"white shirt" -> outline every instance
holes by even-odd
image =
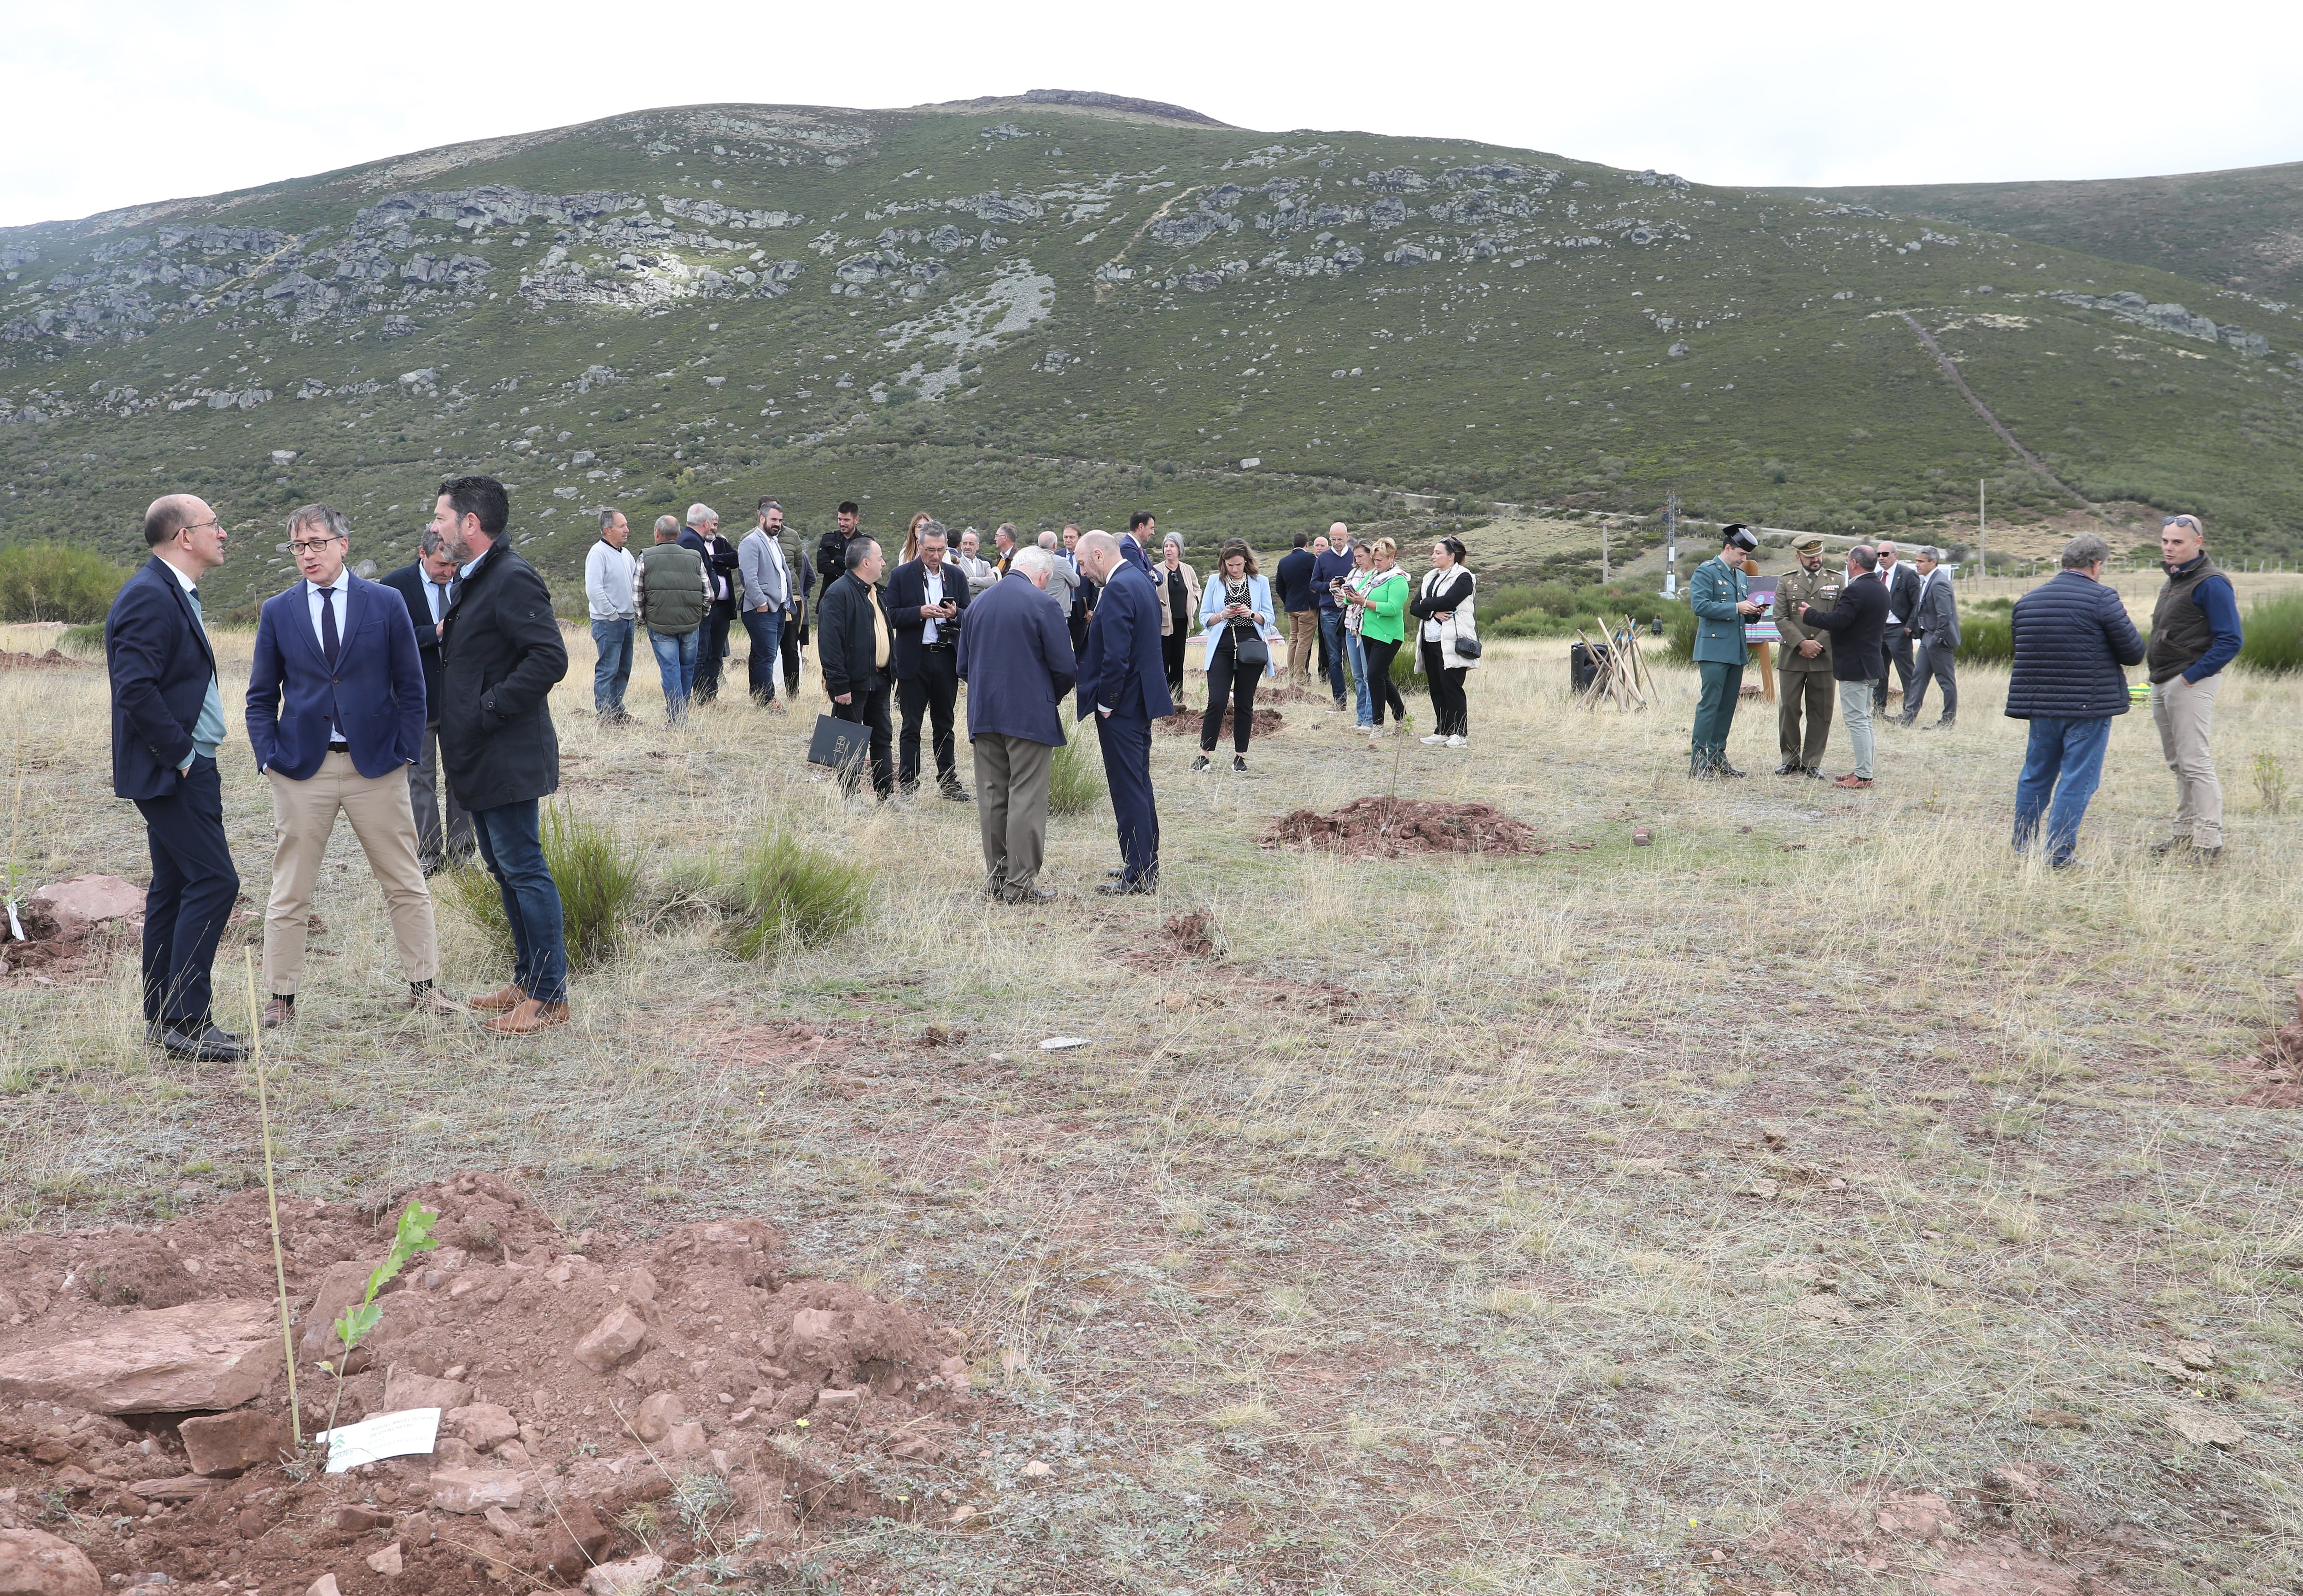
[[[636,562],[627,548],[620,551],[603,538],[596,540],[586,557],[586,587],[590,619],[603,621],[628,621],[635,618],[633,578]]]
[[[348,600],[350,572],[348,566],[341,569],[337,577],[332,583],[324,586],[307,581],[308,612],[323,660],[326,657],[325,633],[323,629],[323,594],[332,594],[333,597],[326,602],[333,606],[340,648],[348,633]],[[345,740],[341,729],[331,720],[328,733],[330,743]]]
[[[926,604],[940,605],[943,601],[944,585],[941,570],[928,570],[924,567],[926,587]],[[940,622],[930,618],[924,622],[923,642],[926,645],[932,645],[938,640]]]
[[[1900,562],[1894,565],[1881,563],[1876,573],[1892,595],[1894,589],[1893,578],[1896,570],[1900,569]],[[1904,619],[1896,612],[1891,600],[1890,611],[1886,618],[1886,623],[1892,625],[1902,625]]]

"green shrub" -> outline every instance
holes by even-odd
[[[736,934],[735,948],[740,958],[755,959],[792,948],[820,945],[863,922],[868,908],[872,874],[869,867],[777,831],[757,844],[747,862],[747,921]]]
[[[129,574],[92,551],[69,544],[51,542],[21,545],[0,551],[0,622],[101,622]]]
[[[2303,594],[2290,594],[2254,604],[2244,620],[2244,641],[2239,659],[2252,668],[2270,672],[2285,672],[2303,669]]]
[[[1683,609],[1672,615],[1667,623],[1667,653],[1673,660],[1691,663],[1697,629],[1697,620],[1691,606]]]
[[[2012,613],[1971,613],[1961,619],[1961,639],[1954,654],[1960,663],[2012,663],[2013,656]]]
[[[1053,750],[1050,777],[1049,809],[1050,815],[1073,815],[1091,811],[1104,796],[1104,784],[1100,768],[1100,751],[1091,754],[1076,722],[1067,728],[1067,741]]]
[[[62,652],[86,658],[100,660],[105,656],[105,625],[101,622],[68,626],[59,636],[58,646]]]
[[[640,871],[636,855],[618,841],[610,828],[575,817],[565,805],[555,805],[543,812],[540,842],[562,900],[563,936],[570,967],[580,969],[595,968],[612,956],[627,934],[639,898]],[[473,863],[434,877],[434,901],[443,901],[478,930],[500,958],[510,958],[514,948],[497,881],[484,867]]]

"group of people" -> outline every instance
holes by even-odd
[[[2152,851],[2214,866],[2223,848],[2221,793],[2210,747],[2213,708],[2223,668],[2239,654],[2244,638],[2233,587],[2206,553],[2204,525],[2195,514],[2165,518],[2158,538],[2165,582],[2156,600],[2147,646],[2103,576],[2112,550],[2098,534],[2082,533],[2065,545],[2057,576],[2015,602],[2012,619],[2014,654],[2005,714],[2029,722],[2026,759],[2017,787],[2013,844],[2019,853],[2039,848],[2054,868],[2071,868],[2086,806],[2099,782],[2112,718],[2128,712],[2131,700],[2125,668],[2144,663],[2162,755],[2176,780],[2177,808],[2172,833]],[[1874,786],[1875,716],[1885,714],[1890,669],[1901,677],[1905,706],[1894,724],[1915,725],[1930,683],[1941,685],[1940,729],[1955,723],[1958,700],[1955,654],[1962,636],[1952,577],[1935,547],[1919,549],[1912,568],[1902,565],[1893,543],[1852,545],[1842,571],[1826,572],[1819,536],[1793,541],[1797,569],[1778,579],[1772,606],[1783,648],[1778,774],[1820,778],[1834,705],[1826,682],[1836,680],[1838,712],[1847,725],[1853,767],[1832,784],[1856,791]],[[1703,781],[1743,776],[1725,756],[1747,654],[1745,628],[1770,607],[1749,594],[1758,538],[1742,523],[1724,528],[1720,553],[1697,568],[1690,585],[1701,687],[1691,743],[1689,775]]]

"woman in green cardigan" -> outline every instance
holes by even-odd
[[[1385,734],[1384,714],[1387,703],[1391,709],[1394,732],[1405,715],[1404,701],[1391,676],[1391,665],[1405,638],[1405,619],[1411,585],[1405,574],[1397,569],[1397,545],[1388,537],[1379,537],[1369,546],[1375,568],[1374,578],[1364,594],[1339,583],[1335,589],[1338,600],[1361,608],[1361,636],[1375,720],[1369,732],[1371,747]]]

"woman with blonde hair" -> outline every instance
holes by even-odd
[[[1181,534],[1171,531],[1164,536],[1161,562],[1153,565],[1151,573],[1160,597],[1163,663],[1170,692],[1179,705],[1183,702],[1185,646],[1196,621],[1201,601],[1201,583],[1195,570],[1183,559],[1184,545]]]
[[[922,526],[933,519],[930,511],[921,511],[911,518],[904,542],[900,560],[896,564],[907,563],[917,558],[918,551],[919,530]]]
[[[1397,545],[1389,537],[1378,537],[1368,547],[1375,569],[1365,591],[1356,591],[1339,578],[1334,585],[1337,600],[1354,606],[1361,622],[1362,648],[1365,662],[1374,721],[1369,730],[1371,747],[1385,734],[1384,714],[1387,704],[1392,712],[1395,731],[1406,716],[1404,701],[1391,677],[1391,667],[1405,637],[1405,617],[1409,600],[1410,582],[1397,566]]]
[[[1217,567],[1207,579],[1199,615],[1206,634],[1203,645],[1209,688],[1201,736],[1202,751],[1191,769],[1194,773],[1208,771],[1222,726],[1227,700],[1233,714],[1234,772],[1246,772],[1245,753],[1251,739],[1255,690],[1261,677],[1273,669],[1272,644],[1279,639],[1269,581],[1259,573],[1254,553],[1242,539],[1228,538],[1220,545]]]

